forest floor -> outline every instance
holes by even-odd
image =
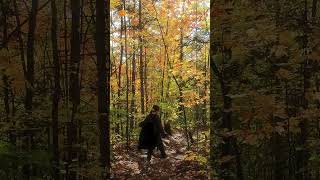
[[[182,133],[178,132],[167,138],[163,139],[167,155],[167,159],[160,159],[160,152],[156,150],[150,162],[147,159],[146,152],[137,150],[137,142],[133,142],[129,151],[126,148],[125,143],[115,147],[115,157],[112,169],[114,179],[143,180],[153,180],[190,179],[208,179],[208,167],[206,164],[206,159],[208,155],[205,147],[201,148],[193,146],[188,151],[187,148],[186,141]]]

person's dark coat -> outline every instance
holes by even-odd
[[[143,122],[142,122],[138,125],[141,127],[141,131],[139,136],[139,140],[138,149],[153,149],[159,145],[162,141],[161,137],[164,137],[165,135],[161,122],[160,118],[158,115],[150,113]]]

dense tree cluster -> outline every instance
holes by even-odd
[[[212,166],[215,170],[213,175],[225,179],[319,179],[319,83],[319,72],[318,68],[319,52],[319,21],[317,0],[289,1],[284,0],[268,1],[246,1],[216,1],[211,4],[211,58],[210,62],[211,68],[211,119],[212,123],[211,130]]]
[[[137,139],[138,128],[137,124],[143,120],[153,104],[160,104],[163,113],[162,118],[166,127],[171,127],[184,133],[189,148],[202,138],[201,131],[207,132],[208,83],[209,38],[209,3],[195,1],[176,1],[116,0],[110,1],[98,0],[94,1],[84,0],[47,0],[17,1],[1,0],[0,46],[1,58],[0,64],[1,72],[1,151],[0,156],[7,159],[9,163],[0,168],[0,177],[22,178],[50,176],[56,179],[61,178],[72,179],[90,177],[110,176],[110,164],[114,156],[111,152],[115,145],[125,143],[130,150]]]

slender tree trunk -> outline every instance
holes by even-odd
[[[21,26],[19,14],[20,16],[20,14],[17,3],[17,0],[14,0],[13,3],[14,3],[15,15],[17,26],[18,36],[19,48],[20,54],[20,58],[23,70],[24,76],[26,79],[27,73],[25,58],[24,45],[24,44],[21,32]],[[27,87],[26,82],[25,80],[25,87]]]
[[[20,14],[17,3],[17,0],[13,0],[14,9],[15,13],[15,17],[17,25],[18,39],[20,55],[20,59],[23,71],[23,73],[25,78],[26,80],[27,73],[25,58],[24,45],[23,38],[22,40],[21,27],[20,18],[19,16]],[[16,137],[15,135],[11,135],[13,136],[9,139],[13,139],[10,141],[15,142],[12,144],[16,144]],[[25,79],[24,85],[25,83],[25,87],[27,87],[27,82]]]
[[[141,34],[142,32],[143,27],[142,26],[142,0],[139,0],[139,28],[140,32],[139,37],[139,51],[140,55],[139,56],[140,60],[139,64],[140,62],[140,85],[141,103],[141,113],[144,114],[145,112],[145,102],[144,98],[145,94],[144,90],[144,77],[143,79],[144,72],[143,72],[144,70],[143,65],[144,67],[143,58],[143,39]]]
[[[122,108],[121,107],[121,88],[122,88],[121,84],[122,68],[123,58],[124,48],[122,40],[123,40],[123,27],[124,23],[123,21],[123,17],[121,17],[120,35],[120,41],[121,45],[120,50],[120,58],[118,74],[118,93],[117,91],[118,99],[118,109]],[[121,127],[121,135],[123,136],[123,128],[122,122],[117,122],[116,125],[116,132],[119,133],[120,131],[120,125]],[[117,119],[120,120],[121,120],[120,114],[118,112],[117,114]]]
[[[80,102],[80,97],[79,76],[79,70],[78,70],[80,62],[81,55],[80,54],[81,51],[80,46],[80,1],[78,0],[71,0],[72,21],[71,44],[71,67],[70,81],[71,85],[70,90],[71,100],[73,104],[73,111],[72,113],[74,118],[74,114]],[[74,121],[73,117],[71,120]]]
[[[284,171],[283,170],[282,165],[284,162],[284,158],[283,160],[284,154],[280,152],[284,151],[283,150],[282,146],[281,146],[283,138],[277,133],[273,133],[273,137],[271,139],[271,146],[273,157],[273,178],[276,179],[284,179],[285,177]],[[275,33],[277,38],[276,45],[279,45],[280,33],[279,35],[280,27],[280,17],[281,9],[280,1],[277,0],[275,3],[276,12],[275,17],[275,23],[276,29]],[[276,124],[279,120],[276,118],[272,117],[272,123]]]
[[[11,116],[14,117],[16,112],[15,101],[15,91],[13,87],[10,87],[10,93],[11,97],[10,95],[11,103]]]
[[[160,93],[161,98],[161,102],[163,101],[164,97],[164,82],[165,78],[166,62],[167,62],[166,53],[165,54],[165,59],[164,57],[162,68],[163,66],[162,70],[161,81],[161,95]],[[162,55],[161,46],[160,49],[160,63],[161,61]],[[166,47],[165,50],[166,52]]]
[[[232,52],[230,48],[224,47],[219,47],[219,43],[224,44],[220,42],[213,42],[214,36],[213,25],[215,24],[214,17],[211,17],[210,22],[210,31],[211,29],[210,38],[211,38],[210,45],[210,111],[210,137],[211,151],[210,155],[211,167],[214,171],[214,167],[216,166],[214,158],[218,157],[213,153],[216,151],[213,147],[214,145],[213,143],[215,127],[216,126],[214,121],[215,115],[214,102],[214,98],[212,94],[215,90],[214,85],[214,80],[217,79],[219,83],[223,103],[222,112],[222,121],[219,129],[225,129],[230,132],[233,128],[232,127],[232,99],[228,96],[231,90],[231,80],[228,76],[228,72],[222,68],[220,73],[220,71],[215,63],[215,59],[213,57],[218,50],[221,49],[222,59],[222,66],[224,67],[228,62],[231,58]],[[218,158],[222,158],[230,156],[235,156],[235,167],[233,164],[234,160],[230,160],[222,163],[221,164],[218,169],[216,169],[219,175],[219,178],[226,180],[232,180],[236,175],[236,179],[243,180],[242,168],[240,158],[240,153],[239,149],[237,145],[237,140],[232,137],[223,136],[223,143],[219,145],[218,154],[219,154]],[[225,26],[221,27],[221,31],[223,39],[223,41],[231,40],[231,29],[230,24],[225,24]],[[211,0],[210,3],[210,14],[214,15],[214,6],[218,6],[222,2],[218,2]],[[229,3],[231,1],[225,0],[224,5]],[[214,174],[211,174],[212,179]]]
[[[131,118],[130,127],[130,131],[134,130],[133,129],[135,119],[135,115],[134,117],[136,111],[135,102],[136,85],[136,53],[133,51],[132,67],[132,92],[131,99],[132,97],[131,104]],[[134,44],[133,49],[134,50],[135,50],[135,46]]]
[[[148,111],[148,106],[149,102],[148,91],[147,74],[147,49],[145,46],[144,51],[144,84],[145,90],[144,88],[145,100],[145,111]]]
[[[107,1],[101,0],[96,0],[96,30],[95,39],[97,59],[98,79],[97,83],[98,89],[98,112],[99,114],[98,125],[100,148],[100,166],[106,174],[104,174],[102,178],[110,179],[110,170],[111,166],[110,161],[110,125],[109,118],[110,108],[109,110],[110,102],[110,32],[109,28],[110,24],[110,14],[104,12],[110,12],[110,7],[109,3],[104,3]]]
[[[125,15],[124,18],[124,25],[125,43],[125,54],[126,76],[126,140],[127,150],[129,147],[129,135],[130,137],[129,130],[129,120],[130,122],[129,113],[129,70],[128,72],[129,68],[128,54],[127,35],[127,20]],[[123,0],[123,5],[125,11],[126,9],[126,0]]]
[[[303,52],[305,59],[304,58],[303,79],[304,100],[303,107],[306,111],[309,107],[309,103],[308,97],[312,93],[311,84],[311,63],[309,58],[308,60],[308,51],[307,53],[308,45],[308,35],[306,31],[307,31],[308,21],[308,7],[307,0],[305,0],[304,13],[304,37]],[[303,120],[299,125],[300,127],[301,133],[299,137],[298,138],[298,142],[299,146],[303,148],[302,150],[298,151],[297,158],[297,170],[299,171],[297,174],[297,180],[300,180],[309,179],[308,163],[309,155],[307,149],[306,151],[307,144],[306,146],[307,137],[308,129],[307,131],[308,124],[307,120]]]
[[[52,95],[52,127],[53,149],[53,158],[55,170],[54,173],[54,178],[55,180],[59,180],[59,140],[58,142],[59,136],[59,123],[58,119],[59,111],[60,89],[60,61],[58,51],[58,30],[57,32],[58,20],[57,9],[55,0],[51,0],[52,19],[51,32],[52,49],[52,53],[54,68],[54,87]]]
[[[67,99],[67,103],[69,103],[69,70],[69,61],[68,54],[69,56],[68,49],[68,38],[67,21],[67,0],[64,0],[64,8],[63,12],[64,24],[64,59],[65,57],[64,62],[65,65],[64,70],[64,79],[65,83],[64,84],[65,88],[65,92]]]
[[[191,148],[190,147],[190,143],[189,139],[193,137],[192,136],[190,137],[188,129],[188,124],[186,114],[186,110],[184,105],[182,104],[184,103],[182,90],[181,86],[178,82],[175,76],[173,76],[174,82],[175,80],[177,87],[178,85],[179,95],[178,101],[179,103],[179,119],[183,120],[184,126],[184,131],[187,143],[187,149]]]
[[[131,116],[130,121],[130,132],[132,132],[135,124],[135,115],[136,111],[135,102],[136,84],[136,54],[135,50],[136,46],[135,42],[133,42],[132,62],[131,81],[131,93],[132,91],[131,98],[131,108],[130,112]],[[134,0],[133,3],[133,13],[135,13],[136,9],[136,0]],[[132,37],[135,41],[135,35],[134,35]]]
[[[180,34],[180,43],[179,41],[180,45],[180,58],[179,58],[182,63],[184,57],[183,50],[183,38],[184,36],[183,31],[183,27],[184,25],[181,21]],[[182,10],[182,14],[186,13],[185,12],[185,1],[183,0]],[[181,20],[182,22],[182,19]]]
[[[72,108],[69,126],[69,132],[67,136],[68,141],[71,148],[73,145],[78,143],[78,127],[76,124],[75,118],[80,101],[80,95],[79,72],[79,66],[81,57],[80,52],[81,54],[80,39],[80,0],[71,0],[71,12],[72,16],[71,33],[71,37],[70,42],[71,46],[70,69],[69,91],[70,99],[72,103]],[[77,178],[77,172],[73,171],[69,174],[67,173],[68,178],[72,179],[72,180]],[[75,154],[75,157],[73,157],[73,153],[70,151],[68,152],[69,162],[69,166],[72,159],[78,156],[78,153]],[[69,111],[69,109],[66,110]]]
[[[27,50],[27,63],[26,70],[27,68],[26,79],[26,89],[25,104],[25,108],[28,113],[31,113],[32,111],[33,96],[34,94],[33,90],[34,86],[34,66],[35,62],[34,57],[34,53],[35,37],[37,12],[38,4],[38,0],[32,0],[32,4],[31,11],[29,15],[29,27],[28,31]]]
[[[10,1],[5,0],[0,3],[0,8],[2,12],[1,14],[2,16],[2,24],[3,22],[2,29],[3,27],[2,32],[2,40],[3,44],[2,42],[3,47],[6,47],[7,49],[7,44],[5,42],[7,41],[8,35],[8,16],[10,16],[9,11],[10,10],[9,7],[9,3]]]
[[[312,3],[312,16],[314,19],[317,15],[318,6],[317,8],[318,5],[318,0],[313,0]]]
[[[179,96],[179,103],[180,119],[183,119],[185,132],[187,143],[187,147],[189,150],[190,144],[189,142],[191,141],[191,144],[193,140],[192,137],[192,133],[188,130],[188,126],[185,107],[183,104],[184,102],[183,100],[182,85],[178,83],[177,79],[174,77],[173,77],[175,81],[178,86],[180,98]],[[182,42],[183,36],[182,29],[181,27],[180,38],[180,53],[179,51],[180,62],[183,62],[183,56],[184,58],[183,51],[183,46]],[[169,88],[168,89],[169,91]]]
[[[204,75],[205,80],[204,85],[204,90],[202,92],[202,97],[206,97],[207,95],[208,86],[207,73],[208,75],[207,59],[210,60],[210,56],[209,58],[206,57],[204,69],[205,74]],[[202,113],[201,114],[202,118],[201,121],[203,126],[206,126],[207,124],[207,99],[204,99],[203,105],[202,105],[201,109]]]
[[[27,56],[25,80],[26,80],[25,87],[26,91],[25,98],[25,110],[31,117],[33,105],[34,87],[34,66],[35,62],[34,58],[35,44],[35,34],[37,22],[37,16],[38,0],[32,0],[32,2],[31,11],[30,11],[28,24],[29,24],[28,30],[27,47],[27,53],[26,51]],[[26,164],[24,167],[25,171],[24,178],[26,179],[30,179],[31,173],[30,165]],[[30,140],[27,144],[29,150],[32,148],[33,144],[32,140]],[[28,139],[32,139],[32,137],[28,135]]]
[[[2,87],[3,91],[3,96],[4,106],[6,115],[6,119],[7,123],[9,121],[10,109],[10,103],[9,96],[10,88],[9,77],[5,72],[2,76],[3,88]]]

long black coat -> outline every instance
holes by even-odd
[[[149,114],[144,121],[143,121],[138,125],[141,127],[141,131],[139,136],[139,140],[138,149],[153,149],[159,145],[162,141],[161,137],[165,135],[163,129],[160,118],[158,115],[154,114]]]

